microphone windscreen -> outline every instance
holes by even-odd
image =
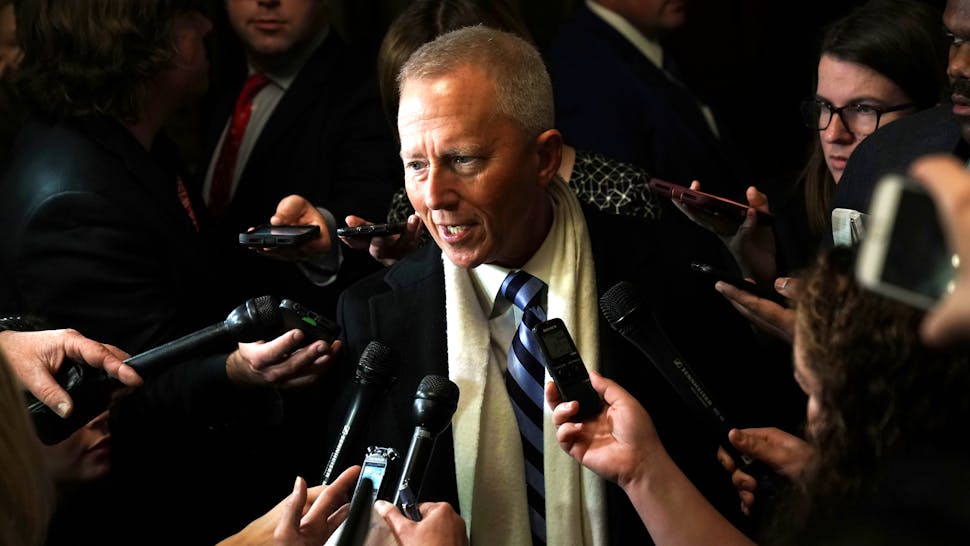
[[[417,388],[414,403],[412,408],[415,425],[426,428],[436,435],[442,432],[449,424],[456,409],[459,396],[459,387],[445,376],[431,374],[424,377]]]
[[[394,361],[391,354],[391,349],[387,346],[376,340],[371,342],[363,349],[356,372],[356,379],[358,383],[365,384],[370,384],[385,385],[395,378],[393,376]]]
[[[445,376],[431,374],[425,376],[420,383],[416,392],[416,398],[421,398],[431,400],[438,400],[447,403],[456,407],[459,396],[459,387]]]
[[[264,295],[254,299],[254,318],[259,324],[263,325],[274,326],[278,323],[280,315],[279,308],[279,301],[273,295]]]
[[[620,281],[604,293],[599,300],[601,311],[610,324],[616,329],[621,320],[636,310],[643,302],[643,298],[636,288],[634,284],[627,281]]]

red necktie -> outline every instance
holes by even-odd
[[[236,102],[235,109],[218,156],[213,173],[209,196],[209,208],[215,218],[220,218],[228,205],[240,146],[252,111],[252,103],[256,94],[271,81],[266,76],[259,74],[253,74],[247,78]]]

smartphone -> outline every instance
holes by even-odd
[[[405,230],[408,222],[395,222],[397,223],[377,224],[364,225],[353,227],[342,227],[337,229],[337,235],[341,237],[356,237],[369,238],[379,236],[384,236],[401,233]]]
[[[538,341],[546,369],[556,385],[563,401],[579,401],[579,412],[571,418],[574,422],[579,422],[601,411],[603,404],[598,394],[592,387],[588,372],[566,327],[561,319],[555,318],[536,325],[532,331]]]
[[[395,479],[401,459],[399,454],[395,449],[387,447],[369,446],[367,450],[360,474],[355,489],[355,497],[365,481],[369,481],[372,485],[371,491],[371,505],[378,500],[392,501]]]
[[[692,262],[690,266],[692,272],[708,277],[714,281],[723,281],[745,291],[761,298],[768,299],[784,306],[788,305],[786,298],[770,287],[764,285],[760,285],[721,269],[715,267],[705,263],[696,262]]]
[[[722,216],[742,223],[746,218],[747,211],[750,207],[738,202],[699,191],[691,190],[690,188],[655,178],[651,178],[648,183],[651,190],[660,196],[678,200],[688,206],[700,209],[708,213],[718,216]],[[771,225],[774,221],[774,215],[756,209],[757,220],[760,225]]]
[[[880,179],[873,193],[866,235],[860,246],[854,274],[861,285],[873,291],[923,309],[931,308],[939,299],[953,290],[956,270],[959,265],[959,257],[948,247],[933,200],[918,183],[899,174],[889,174]]]
[[[283,322],[284,331],[299,329],[303,331],[309,343],[317,340],[321,340],[331,343],[339,337],[341,330],[338,324],[334,321],[307,308],[299,303],[289,299],[283,299],[279,306]]]
[[[265,224],[257,227],[251,231],[239,234],[239,244],[249,247],[260,248],[292,247],[299,246],[318,237],[320,233],[319,225],[273,225]]]

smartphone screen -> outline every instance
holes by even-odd
[[[891,175],[880,181],[873,195],[871,215],[871,227],[863,241],[856,267],[856,274],[861,284],[875,291],[925,309],[930,307],[952,290],[956,268],[960,259],[949,249],[939,222],[934,202],[921,186],[898,175]]]

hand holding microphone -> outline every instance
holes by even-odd
[[[642,352],[667,381],[682,400],[706,425],[712,438],[735,460],[742,471],[755,477],[769,496],[775,495],[773,474],[763,463],[743,453],[728,441],[728,433],[733,427],[699,377],[691,368],[670,341],[657,318],[646,304],[643,297],[632,283],[620,282],[609,289],[600,299],[601,311],[613,328]]]
[[[288,300],[281,302],[272,295],[248,300],[232,311],[225,320],[129,358],[123,361],[144,379],[148,380],[168,366],[204,352],[213,350],[217,343],[229,341],[250,341],[277,336],[288,328],[301,328],[301,336],[323,337],[334,333],[321,317]],[[75,362],[66,362],[55,375],[58,382],[68,393],[74,402],[74,409],[67,418],[61,418],[50,408],[28,393],[26,402],[39,437],[44,443],[49,445],[62,441],[103,411],[108,408],[112,393],[121,386],[120,382],[100,370]]]

